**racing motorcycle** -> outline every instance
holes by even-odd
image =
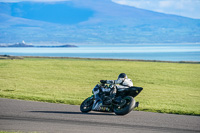
[[[80,108],[81,112],[86,113],[90,112],[91,111],[110,112],[114,112],[117,115],[126,115],[136,107],[138,107],[139,103],[140,102],[135,102],[134,97],[136,97],[143,89],[142,87],[138,87],[134,86],[128,88],[122,89],[117,89],[117,92],[113,99],[112,97],[111,99],[110,93],[110,89],[117,86],[115,84],[113,85],[109,85],[101,83],[100,83],[96,85],[93,90],[93,95],[85,99],[80,106]],[[117,101],[119,102],[116,102]]]

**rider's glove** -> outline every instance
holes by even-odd
[[[100,80],[100,82],[105,84],[107,81],[108,80]]]

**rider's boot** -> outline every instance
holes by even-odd
[[[110,96],[112,100],[112,103],[117,104],[119,104],[121,102],[121,98],[119,97],[116,98],[116,96],[115,98],[117,90],[116,87],[113,87],[111,92]]]
[[[134,108],[139,107],[139,102],[136,102]]]

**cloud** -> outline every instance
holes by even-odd
[[[159,4],[161,8],[163,7],[164,8],[168,8],[172,6],[173,4],[173,2],[171,1],[160,1]]]
[[[155,11],[169,14],[173,14],[187,17],[200,19],[200,0],[112,0],[113,2],[124,5],[133,6],[139,8]]]

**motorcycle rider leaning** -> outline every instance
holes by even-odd
[[[116,104],[120,104],[124,103],[122,102],[120,97],[115,98],[117,91],[117,89],[123,89],[128,88],[133,86],[132,80],[128,78],[126,74],[125,73],[121,73],[121,75],[120,73],[117,80],[101,80],[99,81],[103,84],[109,84],[113,85],[114,83],[114,85],[112,88],[106,89],[102,88],[98,85],[95,86],[93,90],[93,93],[96,100],[95,100],[93,105],[92,110],[99,110],[100,107],[102,103],[99,96],[100,89],[104,92],[110,92],[110,98],[111,98],[113,103]],[[135,105],[135,107],[138,107],[139,106],[139,102],[136,102]],[[117,85],[116,86],[115,84],[119,84]]]
[[[113,100],[114,103],[118,103],[120,102],[119,99],[114,99],[117,92],[117,89],[123,89],[128,88],[133,86],[133,83],[131,79],[129,79],[125,73],[121,73],[121,75],[120,73],[117,80],[100,80],[101,83],[112,84],[120,84],[115,86],[112,88],[111,89],[110,95]]]

